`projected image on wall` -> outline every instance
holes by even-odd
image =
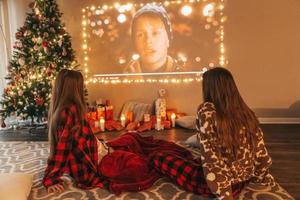
[[[94,6],[88,7],[83,9],[83,48],[85,52],[84,64],[90,74],[135,74],[146,73],[157,74],[177,72],[198,72],[206,68],[225,64],[223,37],[224,37],[223,25],[226,18],[223,14],[224,5],[222,0],[216,0],[214,1],[166,1],[162,2],[119,4]]]

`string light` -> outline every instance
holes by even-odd
[[[203,80],[201,74],[204,73],[207,68],[203,68],[199,74],[195,74],[195,78],[167,78],[163,79],[159,78],[135,79],[117,77],[105,77],[109,74],[103,74],[103,77],[95,77],[91,78],[88,73],[89,73],[88,58],[88,50],[90,50],[88,46],[87,40],[88,36],[86,27],[88,23],[95,26],[97,25],[101,26],[103,22],[106,25],[110,24],[110,19],[99,20],[95,22],[91,22],[87,17],[91,17],[91,13],[86,11],[93,11],[93,14],[99,15],[104,14],[107,10],[116,9],[120,13],[117,18],[118,23],[124,23],[127,19],[125,12],[131,12],[133,8],[143,7],[146,3],[132,3],[122,4],[118,3],[111,4],[104,4],[96,8],[95,6],[88,6],[82,9],[82,33],[83,41],[82,45],[84,58],[84,76],[86,79],[85,84],[94,83],[111,84],[115,84],[146,83],[172,83],[177,84],[184,83],[199,82]],[[218,27],[218,31],[216,33],[218,37],[214,41],[219,44],[219,65],[225,67],[228,63],[226,56],[224,41],[225,34],[224,29],[224,24],[226,20],[226,16],[224,16],[225,4],[225,0],[214,0],[214,2],[210,2],[206,4],[203,8],[202,13],[213,26]],[[203,0],[168,0],[170,1],[156,2],[151,3],[154,4],[162,4],[167,7],[167,6],[183,4],[180,11],[183,16],[189,16],[193,11],[193,7],[189,5],[194,3],[207,2]],[[185,62],[187,61],[187,57],[181,53],[180,59]],[[135,60],[139,59],[139,54],[133,54],[131,59]],[[119,58],[119,63],[123,64],[127,63],[125,58]],[[198,57],[194,57],[196,62],[200,62],[202,58]],[[211,24],[206,24],[205,26],[206,30],[211,28]],[[221,19],[212,21],[211,17],[218,17]],[[209,67],[213,67],[216,65],[213,63],[209,63]],[[102,33],[97,32],[100,37],[104,34],[102,29]],[[220,16],[215,16],[218,11]],[[116,76],[113,73],[112,76]]]
[[[120,14],[117,19],[119,23],[124,23],[126,20],[127,19],[125,14]]]
[[[190,5],[186,5],[182,7],[181,10],[182,15],[187,16],[189,16],[192,12],[193,10],[191,6]]]

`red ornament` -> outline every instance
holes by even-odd
[[[51,68],[47,68],[47,71],[46,72],[48,76],[51,76],[52,75],[52,71]]]
[[[17,74],[15,77],[15,81],[16,81],[20,80],[21,76]]]
[[[45,41],[43,42],[42,43],[43,48],[44,47],[48,47],[48,43],[49,42]]]
[[[36,104],[40,106],[41,105],[43,105],[44,101],[42,98],[36,98],[35,100]]]
[[[4,90],[4,94],[5,92],[6,94],[10,92],[12,90],[9,88],[5,88]]]
[[[17,31],[15,35],[16,39],[20,39],[23,35],[23,32],[19,31],[18,32]]]

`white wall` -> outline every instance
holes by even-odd
[[[229,63],[228,67],[234,75],[241,93],[245,100],[251,108],[280,109],[288,109],[291,105],[300,100],[300,58],[299,54],[300,50],[300,0],[253,0],[249,1],[243,0],[227,0],[226,13],[228,20],[225,25],[225,42]],[[193,114],[202,97],[200,83],[194,83],[186,85],[162,85],[158,84],[148,85],[107,85],[93,84],[88,86],[89,92],[89,99],[94,100],[99,97],[111,99],[116,108],[116,113],[118,113],[123,103],[127,100],[138,100],[151,103],[157,96],[157,90],[160,88],[166,88],[169,94],[168,99],[168,103],[169,107],[175,107],[180,111]],[[101,3],[101,1],[91,0],[57,0],[63,15],[62,21],[66,23],[67,30],[73,38],[73,48],[75,49],[78,60],[82,65],[81,34],[81,10],[84,6],[93,4],[96,5]],[[20,4],[25,5],[22,0],[11,0]],[[18,5],[16,9],[21,9],[22,5]],[[21,15],[20,11],[14,13]]]

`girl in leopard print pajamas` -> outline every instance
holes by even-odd
[[[275,185],[273,176],[269,172],[269,168],[272,162],[271,158],[268,153],[263,140],[263,133],[259,126],[259,123],[254,113],[246,104],[243,100],[238,90],[232,75],[227,69],[218,67],[205,72],[203,76],[203,98],[204,102],[198,107],[196,123],[197,135],[198,141],[200,145],[201,159],[198,165],[196,162],[164,153],[159,153],[154,159],[154,164],[157,170],[166,175],[179,185],[189,191],[205,195],[209,194],[213,195],[219,199],[231,200],[240,192],[247,183],[252,182],[265,185]]]

